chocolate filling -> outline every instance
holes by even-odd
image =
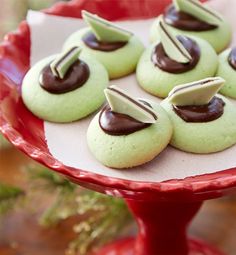
[[[87,46],[92,49],[96,50],[103,51],[107,52],[114,51],[123,47],[128,43],[126,42],[103,42],[98,40],[92,32],[89,32],[84,35],[82,39],[86,46]]]
[[[50,66],[50,64],[45,67],[41,72],[39,78],[39,82],[42,88],[49,92],[50,93],[57,94],[61,94],[69,92],[74,90],[84,85],[84,83],[88,80],[90,73],[90,71],[88,65],[84,62],[80,60],[78,60],[70,67],[65,76],[63,79],[56,77],[55,76],[52,72]]]
[[[183,45],[187,51],[188,51],[192,58],[189,63],[180,63],[168,57],[166,54],[163,46],[160,42],[154,49],[151,56],[151,60],[155,66],[157,66],[162,70],[170,73],[174,73],[178,74],[179,73],[183,73],[193,69],[197,64],[200,58],[200,56],[201,52],[199,47],[195,41],[185,36],[180,35],[176,37]]]
[[[214,97],[208,104],[204,105],[196,106],[197,105],[189,106],[174,106],[173,104],[173,108],[176,114],[186,122],[195,122],[193,123],[209,122],[218,119],[224,112],[224,108],[225,104],[223,100],[217,97]]]
[[[235,71],[236,69],[236,47],[234,48],[233,48],[229,56],[228,61],[231,66]]]
[[[193,16],[184,12],[176,10],[175,6],[174,5],[170,5],[165,11],[164,15],[164,19],[167,24],[176,28],[183,30],[190,31],[194,31],[198,32],[212,30],[217,28],[218,27],[217,25],[213,25],[200,20]]]
[[[111,108],[107,104],[102,110],[99,116],[99,124],[103,131],[108,134],[114,136],[127,135],[143,129],[148,127],[152,124],[147,123],[143,123],[125,114],[116,113],[111,111]],[[151,106],[148,104],[147,104],[147,105]]]

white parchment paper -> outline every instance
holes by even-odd
[[[181,179],[187,177],[210,173],[231,168],[236,166],[236,146],[222,152],[208,155],[196,155],[179,151],[169,146],[166,150],[161,153],[156,159],[142,166],[127,170],[116,170],[105,167],[96,160],[90,152],[87,146],[86,137],[87,128],[93,116],[71,124],[59,124],[44,122],[44,126],[45,134],[49,150],[52,155],[64,164],[76,168],[112,177],[137,181],[142,181],[159,182],[174,179]],[[30,11],[27,16],[27,20],[31,30],[31,64],[35,63],[39,60],[47,56],[61,51],[61,47],[68,36],[72,33],[85,26],[84,22],[79,19],[58,17],[44,14],[39,12]],[[135,96],[146,98],[156,101],[161,101],[140,89],[134,75],[129,76],[118,80],[114,80],[110,83],[125,89]],[[145,45],[148,46],[148,37],[149,29],[153,20],[128,21],[117,22],[121,25],[132,31],[139,36]],[[229,20],[236,31],[236,17],[235,13],[236,5],[236,0],[212,0],[209,4],[213,7],[221,12]],[[234,36],[234,43],[236,40],[236,33]],[[234,102],[236,108],[236,99]]]

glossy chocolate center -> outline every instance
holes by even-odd
[[[209,122],[218,119],[224,112],[224,108],[225,104],[223,100],[217,97],[214,97],[208,104],[204,105],[196,106],[197,105],[189,106],[174,106],[173,104],[173,108],[176,114],[186,122],[196,122],[194,123]]]
[[[236,47],[234,48],[233,48],[229,56],[228,61],[231,66],[235,71],[236,69]]]
[[[218,26],[206,23],[207,22],[202,21],[191,15],[181,11],[176,10],[175,6],[174,5],[170,5],[166,10],[164,14],[164,19],[167,24],[174,27],[182,30],[191,31],[198,31],[196,32],[212,30],[217,28]]]
[[[166,72],[179,74],[177,73],[183,73],[193,69],[197,64],[200,58],[200,56],[201,52],[199,47],[195,41],[185,36],[181,35],[177,36],[178,40],[182,43],[186,50],[188,51],[192,58],[189,63],[180,63],[168,57],[166,54],[163,46],[160,42],[154,49],[151,56],[151,59],[154,65],[159,67],[162,70]]]
[[[109,51],[114,51],[123,47],[128,43],[126,42],[103,42],[98,40],[92,32],[89,32],[84,35],[82,39],[86,46],[87,46],[92,49],[102,51],[111,52]]]
[[[45,67],[41,72],[39,78],[39,82],[42,88],[51,93],[56,94],[60,94],[72,91],[84,85],[84,83],[88,80],[90,73],[90,71],[88,65],[84,62],[80,60],[78,60],[70,67],[65,76],[63,79],[61,79],[55,76],[52,72],[50,66],[50,64]]]
[[[148,127],[152,124],[147,123],[143,123],[139,121],[138,121],[131,117],[127,115],[118,113],[112,112],[110,107],[108,106],[110,105],[106,105],[102,110],[99,117],[99,124],[103,131],[108,134],[114,136],[127,135],[143,129]]]

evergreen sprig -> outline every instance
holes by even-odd
[[[83,221],[73,227],[78,236],[69,246],[67,253],[67,255],[78,254],[82,255],[87,254],[87,252],[97,248],[108,242],[119,235],[129,226],[132,221],[132,219],[126,205],[123,200],[91,191],[85,190],[77,197],[78,207],[78,214],[86,216]]]
[[[74,226],[74,230],[77,234],[77,238],[68,245],[67,255],[74,255],[76,254],[85,255],[93,249],[102,245],[108,242],[120,234],[132,222],[132,218],[125,203],[121,199],[108,196],[92,191],[83,188],[70,182],[57,174],[42,167],[34,167],[29,168],[31,179],[37,180],[38,183],[41,183],[41,188],[48,191],[57,189],[57,194],[55,200],[52,206],[43,213],[40,219],[40,223],[48,227],[56,224],[62,220],[64,220],[72,216],[80,215],[83,220]],[[33,185],[39,187],[34,181]]]
[[[39,186],[34,184],[38,184],[43,187],[42,188],[51,190],[52,189],[59,188],[74,191],[77,187],[77,186],[63,177],[57,173],[55,173],[47,168],[39,165],[31,164],[26,167],[26,170],[28,174],[30,181],[33,181],[32,186],[32,188],[37,186],[38,187]]]
[[[0,134],[0,149],[4,149],[10,147],[10,143],[5,139],[1,133]]]
[[[0,183],[0,215],[6,214],[9,211],[14,208],[18,201],[20,197],[21,197],[24,195],[24,191],[16,187],[11,186]]]
[[[58,174],[55,173],[42,166],[31,165],[26,168],[30,180],[31,186],[30,190],[37,193],[40,189],[40,192],[49,193],[53,192],[55,195],[54,201],[51,206],[44,211],[41,216],[39,220],[40,224],[46,227],[49,227],[55,225],[61,221],[70,217],[77,213],[77,207],[75,202],[78,190],[77,186]]]
[[[77,233],[76,239],[69,244],[66,253],[68,255],[73,255],[77,254],[84,255],[96,248],[108,242],[122,233],[132,221],[132,218],[125,203],[121,199],[108,196],[85,189],[72,183],[61,176],[51,171],[44,167],[36,165],[31,165],[26,168],[29,178],[30,188],[27,192],[28,196],[32,198],[32,194],[38,193],[40,194],[45,193],[46,195],[54,193],[54,203],[43,212],[39,220],[40,224],[47,227],[51,227],[64,220],[72,216],[80,215],[82,220],[74,226],[73,230]],[[0,214],[1,212],[1,205],[6,212],[6,208],[10,209],[14,207],[14,202],[8,204],[7,208],[3,203],[13,201],[20,195],[24,194],[22,190],[4,185],[0,185]]]

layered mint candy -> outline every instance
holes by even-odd
[[[139,38],[132,33],[118,26],[113,23],[86,11],[82,11],[82,16],[85,21],[88,25],[88,27],[80,30],[72,34],[67,40],[64,45],[64,49],[67,49],[76,45],[83,48],[84,52],[98,60],[107,69],[110,79],[120,78],[129,74],[135,71],[137,63],[144,49],[143,45]]]
[[[160,105],[145,99],[138,99],[131,96],[116,86],[111,86],[104,90],[108,104],[94,117],[89,126],[87,133],[87,140],[90,151],[95,157],[99,161],[106,166],[119,169],[129,168],[141,165],[150,161],[163,151],[170,141],[172,134],[172,125],[167,115]]]
[[[35,115],[42,119],[47,121],[63,123],[75,121],[85,117],[95,111],[104,103],[105,99],[103,91],[108,85],[109,81],[106,69],[97,61],[93,58],[81,53],[81,48],[73,47],[60,54],[47,57],[37,63],[28,71],[23,80],[22,87],[22,98],[27,108]]]
[[[176,34],[183,34],[189,36],[196,36],[201,38],[209,42],[215,50],[218,53],[226,49],[230,42],[232,37],[232,30],[228,21],[220,14],[206,5],[197,0],[173,0],[173,4],[167,7],[164,14],[164,20],[167,25],[173,29]],[[159,16],[154,22],[151,28],[150,35],[150,40],[153,42],[159,39],[159,35],[157,31],[157,27],[161,16]]]
[[[168,114],[173,124],[174,130],[170,144],[174,147],[183,151],[200,154],[215,153],[226,149],[236,144],[236,109],[232,103],[226,98],[216,93],[223,88],[225,81],[220,77],[210,77],[208,78],[190,83],[177,86],[170,92],[168,97],[161,104]]]
[[[167,97],[169,92],[177,85],[199,80],[207,77],[215,75],[218,65],[218,58],[213,48],[208,42],[197,37],[190,36],[176,35],[170,27],[169,28],[164,21],[161,17],[156,28],[159,34],[159,39],[144,51],[143,55],[142,55],[138,64],[136,73],[138,82],[141,87],[150,94],[163,98]]]

